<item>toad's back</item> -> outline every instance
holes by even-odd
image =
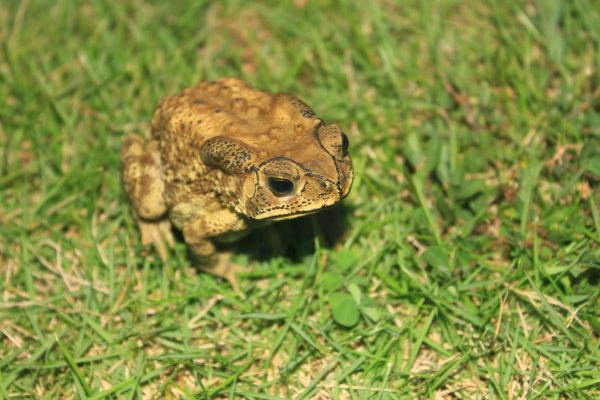
[[[198,149],[206,140],[216,136],[222,136],[239,141],[258,150],[257,159],[266,159],[278,156],[290,157],[301,148],[310,158],[312,151],[321,151],[320,146],[312,134],[313,130],[321,121],[308,106],[295,97],[282,93],[270,93],[254,89],[244,82],[235,78],[227,78],[212,82],[203,81],[195,86],[175,95],[163,99],[155,112],[152,123],[152,136],[160,142],[160,149],[164,170],[167,180],[173,175],[186,176],[192,179],[206,172],[198,153]]]
[[[233,127],[246,126],[257,127],[264,124],[265,120],[271,120],[266,116],[274,109],[276,95],[254,89],[244,82],[235,78],[226,78],[215,82],[202,81],[195,86],[187,89],[180,93],[163,99],[155,112],[152,123],[152,134],[154,138],[165,141],[170,140],[175,136],[202,136],[203,140],[221,134],[232,135]]]

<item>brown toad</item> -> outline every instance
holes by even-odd
[[[164,261],[167,255],[166,245],[173,246],[171,224],[181,230],[185,241],[199,260],[201,268],[235,283],[235,266],[230,263],[228,254],[217,254],[213,241],[234,241],[250,229],[265,222],[299,217],[336,204],[348,194],[352,181],[353,173],[347,137],[337,125],[324,123],[305,103],[288,94],[259,91],[236,78],[225,78],[214,82],[201,81],[195,86],[161,101],[152,119],[150,139],[146,140],[135,134],[128,135],[122,146],[121,153],[123,182],[139,223],[143,244],[153,244]]]

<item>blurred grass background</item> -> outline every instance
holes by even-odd
[[[598,188],[600,180],[600,8],[595,0],[481,1],[435,0],[415,1],[141,1],[1,0],[0,11],[0,399],[114,398],[387,399],[405,398],[594,399],[600,397],[600,218]],[[144,249],[120,184],[118,152],[123,135],[134,130],[145,134],[157,100],[199,81],[235,75],[263,89],[292,92],[312,106],[320,116],[343,126],[350,138],[356,178],[353,190],[342,208],[324,216],[342,227],[332,234],[317,216],[272,226],[238,244],[237,262],[251,264],[254,271],[239,279],[246,298],[237,296],[226,283],[195,270],[181,241],[165,266],[151,249]]]

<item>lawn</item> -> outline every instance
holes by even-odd
[[[429,398],[544,399],[599,399],[600,393],[600,8],[595,0],[483,1],[241,1],[144,1],[2,0],[0,4],[0,399],[118,398],[377,399]],[[149,122],[158,100],[203,80],[235,75],[264,90],[291,92],[308,102],[324,120],[339,122],[349,137],[355,175],[353,189],[343,205],[319,215],[272,225],[231,246],[237,263],[252,267],[238,278],[243,293],[235,293],[228,284],[195,268],[181,237],[165,264],[152,248],[144,248],[120,181],[119,147],[124,136],[132,131],[147,135]]]

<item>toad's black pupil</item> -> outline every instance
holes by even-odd
[[[342,134],[342,152],[345,153],[347,152],[349,145],[349,141],[347,136],[343,133]]]
[[[290,194],[294,191],[294,186],[293,182],[287,179],[268,177],[268,184],[271,191],[277,196],[285,196]]]

